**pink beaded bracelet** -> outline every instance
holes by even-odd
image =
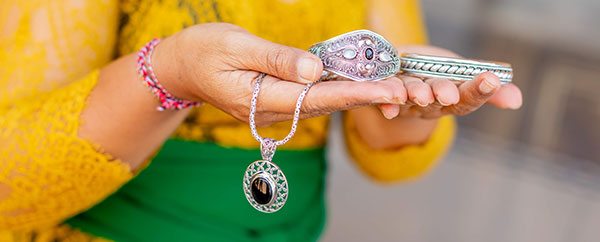
[[[199,102],[184,100],[175,97],[164,88],[159,82],[153,70],[151,59],[154,48],[160,43],[160,39],[154,39],[139,50],[137,61],[137,69],[138,73],[145,83],[150,89],[153,94],[159,99],[160,104],[157,108],[158,111],[163,111],[167,109],[178,110],[190,107],[199,106]]]

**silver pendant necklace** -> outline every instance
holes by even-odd
[[[289,190],[288,184],[285,176],[281,169],[272,161],[274,155],[277,147],[282,145],[289,141],[295,134],[300,116],[301,106],[304,98],[309,90],[315,83],[308,83],[300,94],[296,102],[291,129],[287,136],[281,140],[275,140],[271,138],[264,138],[259,135],[256,127],[255,118],[257,99],[259,94],[262,81],[266,74],[262,73],[257,77],[251,100],[249,119],[249,123],[252,135],[260,144],[262,160],[255,161],[248,166],[244,174],[243,183],[243,187],[245,195],[249,203],[257,210],[266,213],[272,213],[281,209],[287,201]]]

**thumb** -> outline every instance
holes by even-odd
[[[241,52],[246,54],[240,56],[242,65],[246,68],[271,75],[283,80],[301,83],[306,83],[313,82],[319,79],[322,73],[323,66],[321,60],[316,56],[306,51],[270,42],[254,36],[252,43],[246,46],[246,49]]]

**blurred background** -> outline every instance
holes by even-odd
[[[431,172],[421,179],[405,183],[381,186],[370,181],[355,168],[345,153],[338,125],[333,125],[334,131],[330,140],[329,214],[328,223],[323,241],[459,241],[463,242],[476,241],[545,241],[600,241],[600,0],[422,0],[431,43],[453,50],[467,57],[511,62],[515,70],[515,81],[524,91],[524,107],[518,111],[502,111],[487,107],[467,117],[459,118],[459,133],[454,146],[447,157]]]

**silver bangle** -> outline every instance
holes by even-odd
[[[374,81],[384,79],[398,73],[400,69],[400,61],[396,49],[384,38],[378,34],[368,30],[358,30],[337,36],[325,41],[315,44],[308,50],[317,56],[322,60],[324,67],[324,71],[322,79],[329,79],[340,76],[356,81]]]
[[[356,81],[377,81],[393,76],[399,73],[421,77],[437,77],[460,81],[471,80],[478,74],[489,71],[498,76],[503,84],[511,83],[513,75],[511,65],[506,63],[474,60],[407,53],[399,56],[392,44],[380,35],[368,30],[356,30],[332,38],[312,46],[308,51],[319,57],[323,61],[324,70],[321,80],[331,79],[339,76]]]
[[[462,81],[467,80],[471,80],[477,75],[488,71],[498,76],[502,84],[506,84],[512,82],[513,73],[511,65],[507,63],[474,60],[424,55],[411,53],[401,54],[401,70],[404,74],[422,77],[436,77]]]

